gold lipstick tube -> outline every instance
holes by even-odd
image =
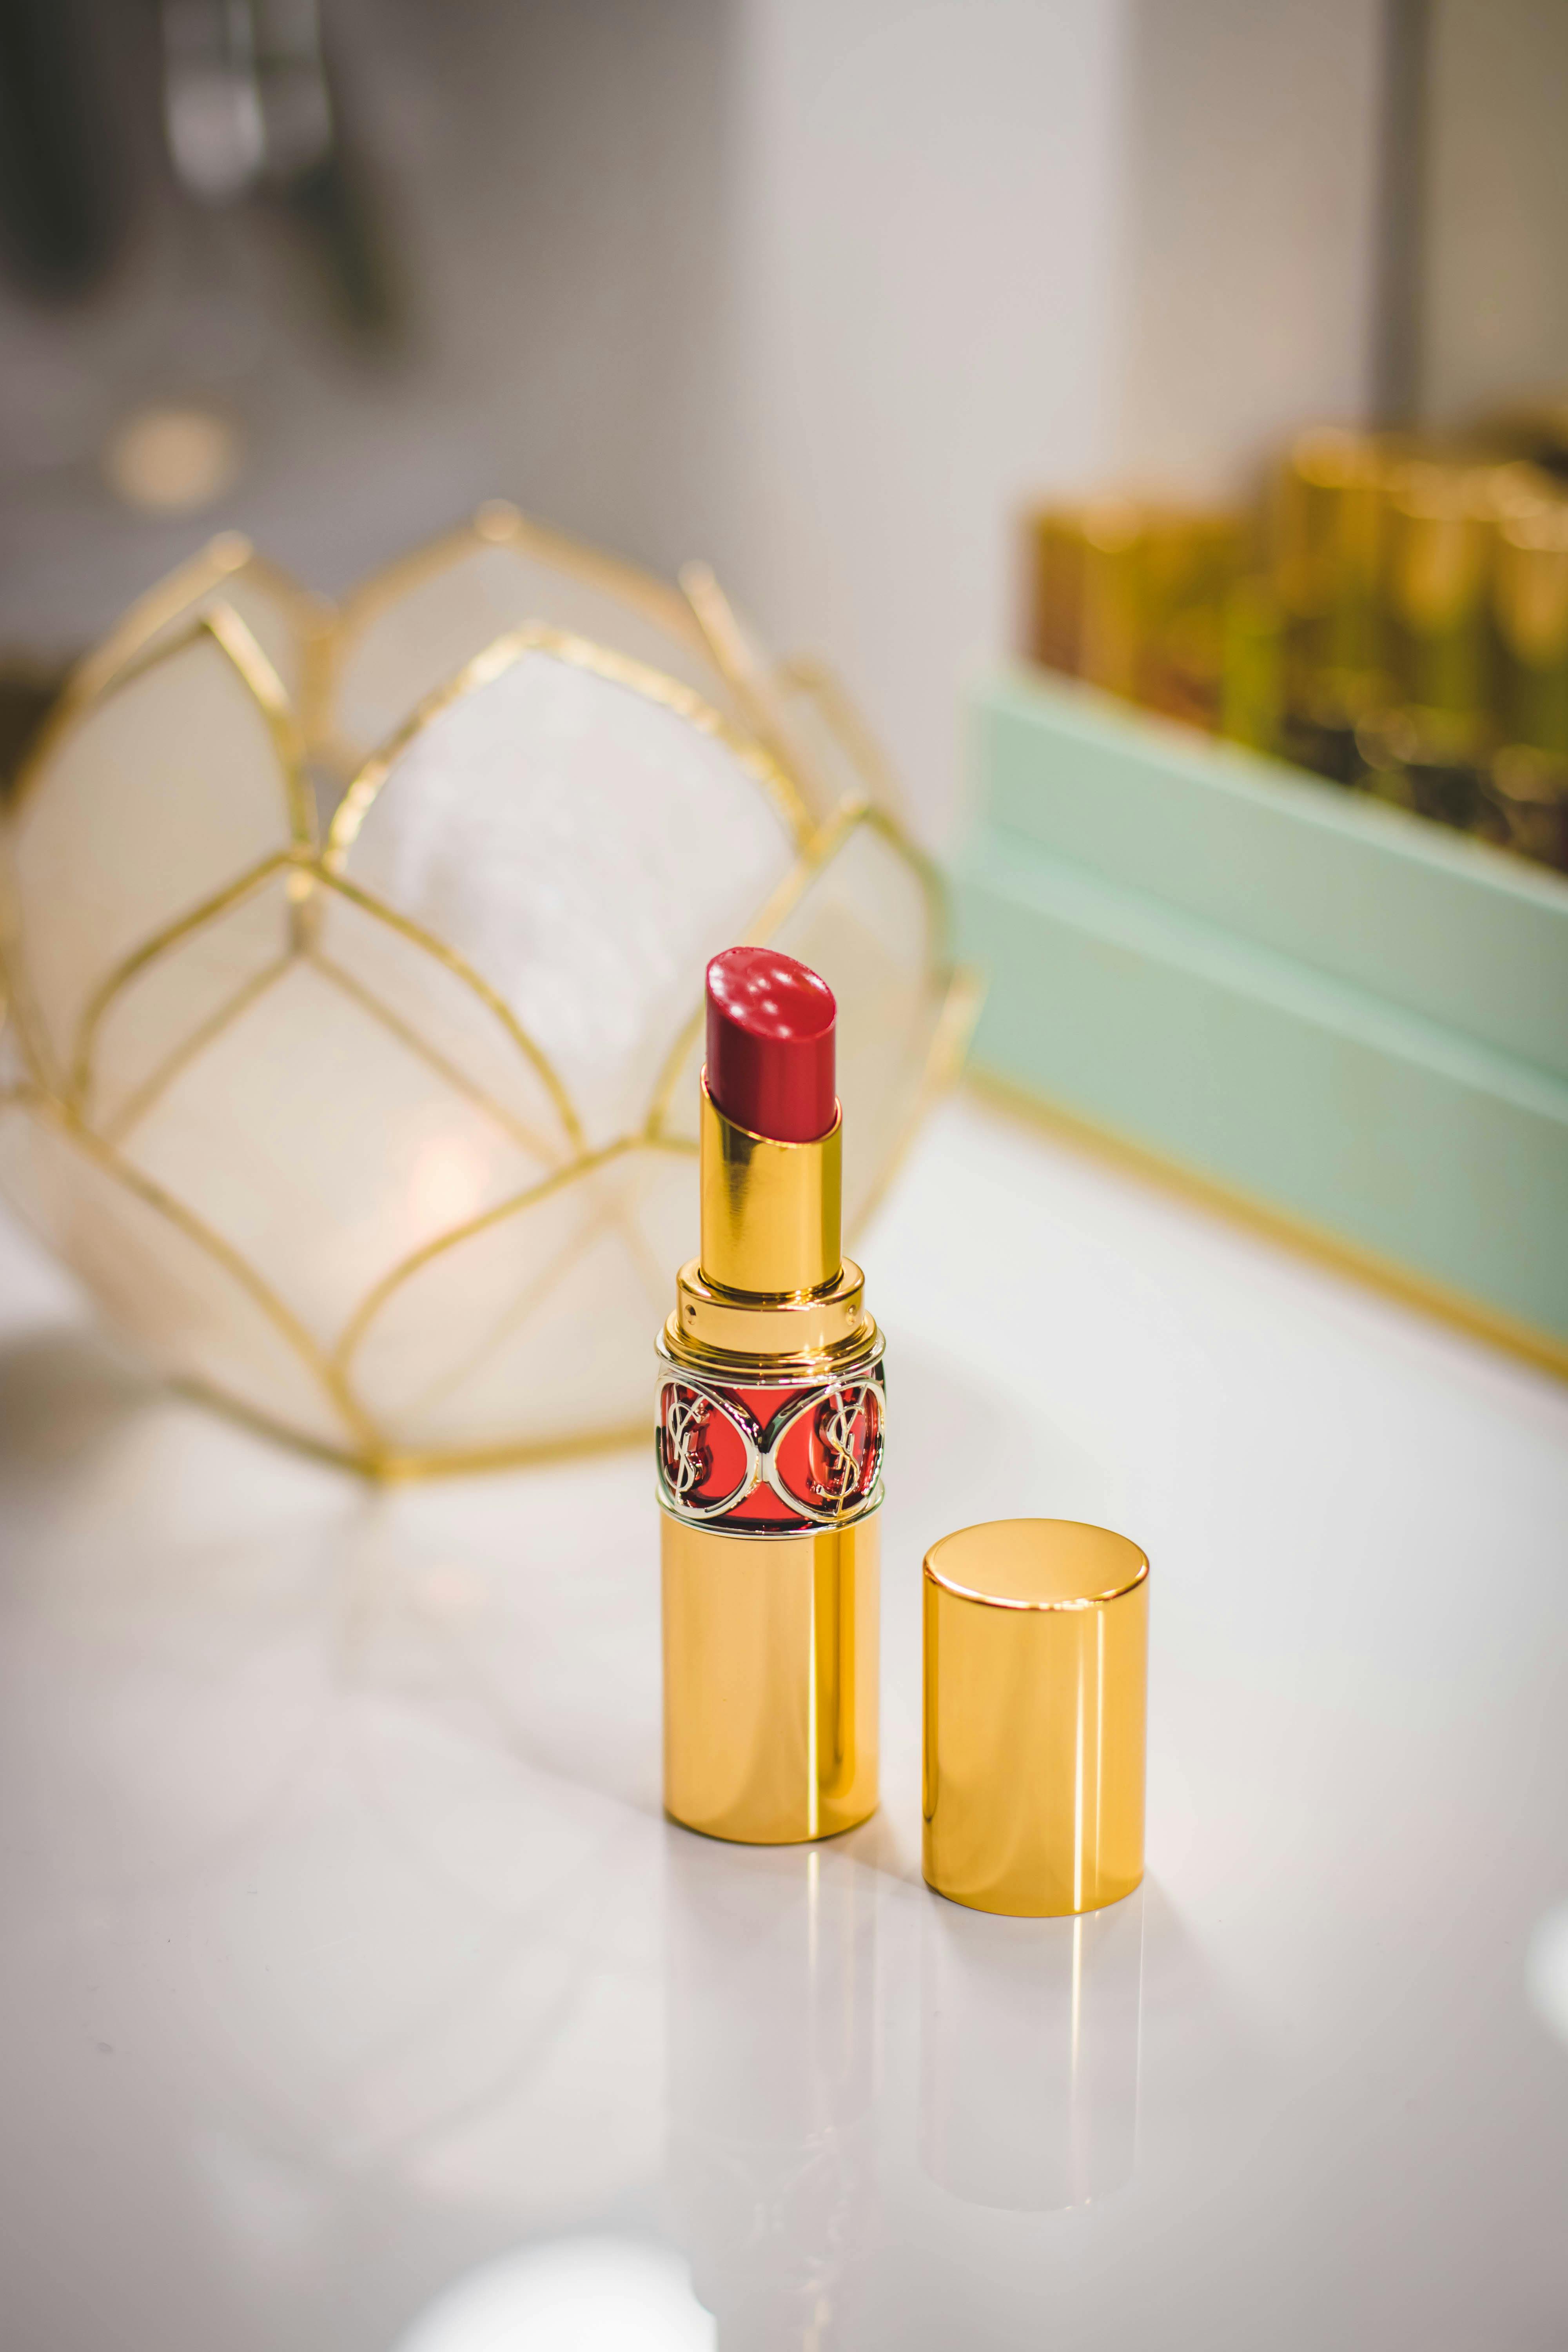
[[[661,1514],[665,1807],[677,1822],[713,1836],[755,1844],[789,1843],[837,1833],[868,1818],[878,1802],[879,1524],[884,1418],[881,1336],[865,1310],[863,1276],[840,1250],[840,1122],[816,1142],[782,1143],[737,1127],[713,1103],[704,1081],[700,1129],[701,1255],[679,1272],[676,1305],[660,1339],[656,1462]]]

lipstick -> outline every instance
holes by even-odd
[[[660,1338],[656,1461],[661,1519],[665,1809],[676,1822],[710,1835],[752,1843],[788,1843],[837,1833],[868,1817],[878,1801],[879,1522],[885,1413],[881,1337],[865,1307],[863,1274],[840,1250],[841,1114],[834,1088],[835,1001],[826,983],[806,966],[773,950],[739,946],[713,958],[707,973],[707,1050],[700,1111],[700,1256],[679,1270],[675,1307]]]
[[[708,969],[707,1081],[714,1100],[734,1124],[781,1143],[820,1140],[834,1125],[837,1108],[835,1087],[836,1002],[826,982],[798,961],[765,948],[743,945],[713,959]]]

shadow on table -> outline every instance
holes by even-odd
[[[137,1372],[100,1337],[89,1328],[48,1327],[0,1343],[0,1470],[18,1472],[56,1467],[92,1450],[114,1426],[156,1401],[163,1392],[148,1376]]]

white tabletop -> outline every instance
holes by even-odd
[[[458,2352],[589,2347],[1546,2347],[1568,2332],[1568,1390],[963,1100],[933,1122],[862,1255],[889,1339],[890,1493],[884,1528],[884,1808],[866,1829],[820,1849],[734,1850],[668,1827],[659,1814],[657,1543],[649,1465],[639,1456],[380,1493],[252,1438],[119,1370],[33,1245],[0,1228],[0,2329],[9,2352]],[[919,1581],[924,1545],[973,1518],[1030,1513],[1096,1519],[1136,1537],[1152,1559],[1149,1878],[1139,1895],[1082,1924],[983,1919],[930,1895],[919,1876]]]

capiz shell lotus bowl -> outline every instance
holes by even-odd
[[[19,781],[8,830],[3,936],[6,999],[0,1190],[80,1279],[108,1318],[174,1379],[274,1432],[363,1469],[385,1475],[525,1458],[619,1438],[647,1427],[649,1349],[678,1265],[693,1253],[701,971],[710,954],[738,939],[771,940],[820,969],[837,992],[849,1226],[866,1213],[927,1094],[963,1054],[973,993],[949,963],[942,886],[903,833],[870,753],[829,679],[762,658],[709,573],[693,567],[677,589],[575,548],[502,506],[327,608],[228,536],[149,596],[74,677]]]

